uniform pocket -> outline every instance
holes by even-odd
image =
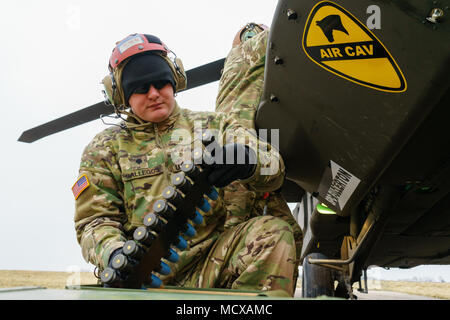
[[[163,188],[167,183],[163,173],[164,171],[164,166],[161,164],[152,167],[133,169],[122,171],[122,178],[124,185],[124,193],[126,205],[126,209],[129,222],[134,226],[142,225],[143,218],[145,214],[151,211],[153,203],[160,197]]]

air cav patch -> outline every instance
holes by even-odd
[[[82,192],[87,188],[88,188],[90,184],[86,174],[82,174],[84,175],[81,175],[71,188],[75,199],[77,199]]]
[[[315,5],[309,15],[304,31],[302,43],[303,49],[309,58],[321,67],[341,77],[358,84],[378,90],[390,92],[404,92],[407,88],[406,81],[398,65],[387,49],[375,35],[363,24],[350,13],[335,3],[328,1],[322,1]]]

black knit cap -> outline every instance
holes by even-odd
[[[125,102],[128,103],[128,100],[134,90],[144,85],[150,86],[151,82],[162,81],[167,81],[171,84],[175,92],[175,82],[172,70],[165,59],[159,55],[149,52],[144,52],[144,53],[131,57],[129,62],[125,66],[122,75],[122,87],[123,89]],[[145,35],[149,42],[160,43],[162,42],[157,37],[150,35]]]

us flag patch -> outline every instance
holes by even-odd
[[[72,187],[72,191],[74,195],[75,199],[77,199],[82,192],[89,186],[89,182],[87,177],[84,173],[83,175],[78,178],[78,179]]]

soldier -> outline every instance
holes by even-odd
[[[238,31],[233,41],[232,48],[226,59],[222,76],[219,85],[219,91],[216,101],[216,111],[228,113],[235,112],[238,120],[245,127],[255,130],[255,125],[254,121],[256,112],[263,91],[266,50],[269,31],[268,27],[262,24],[250,23]],[[260,192],[248,189],[245,184],[236,181],[224,188],[224,200],[227,212],[227,220],[224,227],[232,227],[254,217],[266,214],[278,217],[289,223],[293,230],[296,244],[296,277],[301,253],[303,236],[300,227],[292,215],[289,206],[279,190],[271,192]]]
[[[78,178],[72,189],[76,200],[75,227],[84,258],[101,270],[107,267],[115,255],[120,253],[125,241],[132,238],[133,231],[143,224],[143,216],[152,210],[153,205],[160,197],[163,189],[170,184],[170,175],[179,171],[179,164],[197,142],[203,130],[214,129],[218,131],[219,141],[222,147],[215,153],[224,157],[232,151],[239,151],[246,155],[247,162],[243,164],[215,164],[212,174],[207,178],[219,189],[238,179],[250,189],[264,192],[276,190],[283,184],[284,164],[277,151],[247,132],[233,113],[195,112],[179,107],[173,94],[185,87],[186,77],[180,59],[169,59],[170,50],[154,35],[133,34],[118,42],[112,54],[109,65],[110,73],[104,80],[106,92],[118,115],[126,115],[122,122],[97,134],[85,149],[82,156]],[[217,287],[222,288],[264,290],[273,295],[292,296],[294,292],[295,247],[291,225],[280,219],[269,215],[255,217],[225,230],[226,211],[224,207],[222,188],[216,201],[211,201],[212,210],[203,213],[204,217],[203,223],[196,228],[197,234],[190,239],[188,249],[179,253],[179,262],[170,264],[172,272],[161,278],[164,284],[205,288]],[[245,144],[234,142],[236,137],[246,136]],[[250,158],[256,159],[255,164],[251,163]]]

